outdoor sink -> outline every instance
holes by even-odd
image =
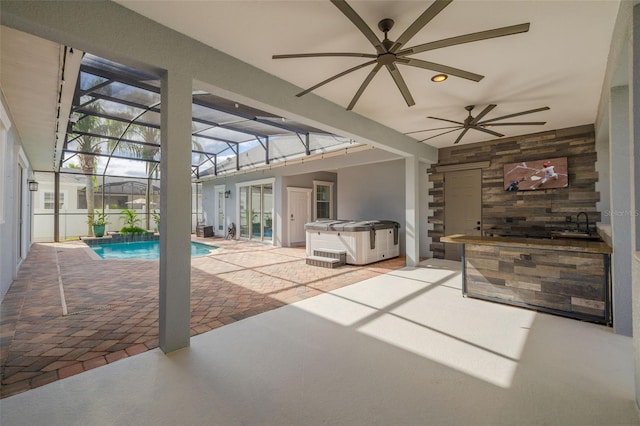
[[[561,238],[582,239],[593,240],[597,241],[601,240],[600,236],[596,233],[591,233],[580,231],[576,231],[567,230],[563,231],[552,231],[550,234],[551,238]]]

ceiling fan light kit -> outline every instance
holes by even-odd
[[[435,74],[431,79],[431,81],[436,82],[442,82],[448,79],[448,75],[444,74]]]
[[[408,106],[414,106],[415,102],[408,87],[401,74],[398,65],[410,66],[437,72],[440,76],[433,76],[432,81],[444,81],[448,76],[452,76],[476,82],[482,80],[485,76],[445,65],[409,57],[415,54],[451,46],[521,33],[528,31],[530,24],[526,23],[473,33],[453,37],[404,48],[405,44],[450,4],[454,0],[435,0],[395,41],[388,39],[388,33],[393,27],[394,21],[388,17],[378,22],[378,29],[384,33],[384,39],[380,40],[370,27],[365,22],[344,0],[330,0],[356,27],[367,39],[375,49],[375,53],[343,52],[289,54],[273,55],[272,59],[283,59],[325,57],[355,57],[368,58],[365,62],[334,75],[295,95],[300,97],[332,81],[363,68],[374,66],[357,90],[346,110],[352,110],[367,87],[378,72],[385,67],[391,76]]]

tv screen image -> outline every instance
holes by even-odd
[[[504,190],[509,191],[539,190],[568,187],[567,157],[559,157],[546,159],[506,164],[504,166]]]

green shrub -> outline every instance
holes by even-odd
[[[95,210],[95,212],[92,216],[92,214],[87,215],[88,219],[88,223],[93,226],[94,225],[106,225],[111,223],[107,221],[108,215],[99,211],[100,210]]]
[[[121,213],[125,216],[123,220],[125,224],[125,228],[136,228],[137,226],[141,221],[141,219],[137,217],[137,212],[131,209],[125,209],[127,208],[123,209]]]
[[[132,234],[145,233],[148,231],[144,229],[136,226],[124,226],[120,231],[120,233],[125,234]]]

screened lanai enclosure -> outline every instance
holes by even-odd
[[[123,208],[135,211],[142,227],[153,231],[156,227],[152,216],[160,211],[161,109],[161,85],[159,76],[85,53],[81,63],[63,148],[54,154],[54,172],[35,170],[35,179],[39,184],[39,190],[34,195],[34,241],[59,241],[93,235],[88,220],[92,214],[104,213],[109,217],[108,232],[118,231],[123,225]],[[205,213],[202,208],[202,180],[231,175],[261,168],[275,167],[310,156],[355,146],[353,141],[262,110],[220,97],[194,86],[192,94],[192,147],[191,164],[192,186],[192,232],[204,221]],[[271,240],[272,205],[270,188],[249,188],[241,194],[238,207],[241,219],[239,237],[261,236],[265,240]],[[255,209],[259,197],[261,210]],[[70,81],[76,76],[62,76]]]

